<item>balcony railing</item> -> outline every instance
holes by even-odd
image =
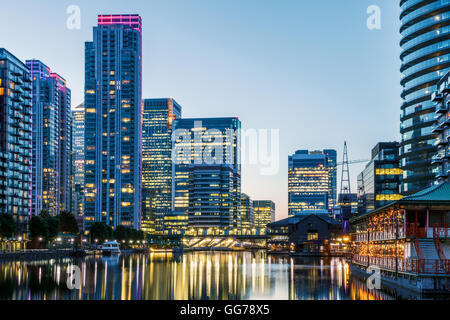
[[[436,238],[449,238],[450,234],[450,225],[448,224],[435,224],[433,227],[433,237]]]
[[[450,260],[448,259],[442,261],[437,259],[409,259],[391,257],[375,256],[365,256],[354,254],[351,260],[353,263],[368,266],[376,266],[380,268],[392,271],[396,271],[406,273],[433,275],[437,275],[450,274]]]

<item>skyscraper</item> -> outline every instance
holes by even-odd
[[[437,148],[437,153],[433,158],[432,164],[434,167],[435,179],[435,183],[449,182],[450,178],[450,109],[449,111],[450,103],[450,71],[438,82],[438,92],[434,96],[436,103],[436,108],[437,120],[432,130],[437,134],[436,144]],[[438,99],[435,98],[439,95]]]
[[[269,200],[255,200],[253,201],[254,213],[254,227],[257,228],[266,228],[267,224],[268,224],[275,221],[275,203]]]
[[[141,98],[142,76],[142,21],[140,15],[99,15],[98,26],[93,27],[93,41],[85,43],[85,223],[88,225],[94,221],[104,222],[114,227],[121,225],[140,228],[141,198],[141,120],[142,102]]]
[[[402,175],[402,171],[399,167],[399,150],[400,146],[398,142],[379,142],[372,150],[372,154],[371,161],[367,164],[365,168],[358,177],[358,214],[364,214],[375,209],[377,209],[393,201],[403,198],[399,193],[400,189],[400,180]]]
[[[72,130],[72,142],[73,155],[74,189],[74,202],[75,210],[74,214],[82,217],[84,210],[84,174],[85,168],[84,164],[85,162],[84,155],[85,123],[85,115],[84,102],[73,109],[72,114],[73,123]]]
[[[65,79],[53,72],[49,67],[39,60],[30,60],[25,61],[31,73],[33,105],[32,120],[33,125],[32,146],[32,214],[37,216],[43,209],[52,215],[59,215],[60,211],[71,211],[72,196],[71,191],[71,139],[72,135],[71,126],[71,90],[67,88]]]
[[[402,77],[401,84],[403,88],[401,96],[403,100],[401,120],[401,130],[402,138],[400,154],[401,167],[404,171],[401,186],[401,193],[410,194],[428,187],[433,183],[435,175],[432,171],[431,159],[437,150],[435,144],[436,136],[432,131],[432,126],[436,118],[434,103],[431,98],[432,93],[437,90],[436,84],[445,73],[450,70],[450,44],[448,40],[450,33],[448,26],[450,19],[450,3],[446,1],[400,0],[401,12],[400,16],[401,24],[400,32],[402,37],[401,42],[402,51],[400,56]]]
[[[332,150],[317,151],[299,150],[288,158],[289,178],[288,179],[289,203],[289,216],[293,216],[297,213],[307,210],[328,210],[330,205],[336,201],[336,151]],[[335,198],[331,202],[330,198]]]
[[[241,159],[240,146],[241,124],[238,118],[197,118],[195,119],[182,119],[174,121],[173,150],[173,174],[174,178],[173,187],[173,210],[179,212],[187,212],[189,219],[189,227],[206,229],[233,228],[238,228],[240,224],[241,178]]]
[[[241,197],[241,227],[244,229],[248,229],[253,228],[255,220],[254,213],[254,208],[252,199],[246,194],[242,192]]]
[[[164,217],[171,212],[172,200],[172,128],[174,120],[181,118],[182,110],[181,106],[173,99],[169,98],[163,99],[148,99],[144,100],[143,122],[142,133],[142,185],[143,189],[142,196],[143,200],[142,215],[142,229],[146,232],[163,231],[163,225]]]
[[[18,233],[23,235],[26,231],[26,224],[30,216],[31,186],[31,136],[32,132],[31,121],[32,112],[31,79],[29,71],[26,65],[5,49],[0,48],[0,214],[11,214],[18,225]]]

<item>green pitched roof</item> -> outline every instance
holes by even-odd
[[[408,196],[399,201],[401,202],[408,201],[450,201],[450,183],[446,182],[447,183],[443,183],[436,185],[410,196]]]

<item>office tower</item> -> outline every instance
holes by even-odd
[[[18,225],[18,234],[22,235],[27,232],[26,227],[30,214],[31,202],[31,142],[32,137],[31,116],[32,108],[31,77],[27,66],[5,49],[0,48],[0,214],[11,214]]]
[[[72,148],[73,152],[74,192],[74,204],[75,208],[74,213],[77,216],[83,216],[84,208],[84,174],[85,168],[84,164],[85,160],[84,158],[85,120],[85,113],[84,102],[76,107],[72,111],[72,117],[73,121],[72,132]]]
[[[71,139],[72,135],[71,128],[71,91],[66,85],[66,81],[60,75],[53,73],[49,67],[39,60],[27,60],[26,63],[31,73],[32,83],[32,102],[33,106],[32,119],[32,215],[39,215],[43,209],[51,215],[58,215],[62,211],[71,211],[71,205]]]
[[[238,118],[197,118],[174,120],[173,151],[173,210],[179,212],[187,212],[189,219],[189,228],[209,229],[238,228],[240,224],[241,178],[241,159],[240,146],[241,124]]]
[[[267,224],[268,224],[275,221],[275,203],[269,200],[255,200],[253,201],[254,213],[254,227],[257,228],[266,228]]]
[[[144,99],[142,135],[142,186],[143,190],[142,195],[143,202],[142,213],[142,229],[146,232],[150,233],[163,231],[164,219],[165,215],[171,213],[172,187],[172,125],[174,120],[181,118],[182,108],[173,98],[165,98],[163,99]]]
[[[435,109],[437,120],[433,127],[433,131],[437,134],[436,144],[437,148],[437,154],[433,157],[432,164],[434,168],[433,171],[435,175],[435,183],[448,182],[450,181],[450,145],[449,147],[450,139],[450,107],[449,109],[450,101],[450,73],[448,73],[437,83],[438,91],[433,95],[433,99],[435,102]]]
[[[345,207],[348,207],[350,211],[345,215],[345,216],[349,218],[353,216],[357,213],[358,209],[358,195],[357,193],[353,193],[341,194],[340,192],[338,199],[338,205],[341,210],[341,213],[344,213],[346,209]]]
[[[402,173],[402,169],[400,169],[399,154],[400,144],[397,142],[379,142],[372,150],[371,160],[366,166],[364,170],[358,175],[358,214],[364,214],[375,209],[377,209],[393,201],[403,198],[399,193]]]
[[[246,194],[245,193],[241,193],[241,225],[242,229],[249,229],[253,228],[254,224],[254,211],[253,202],[251,198]]]
[[[329,175],[328,187],[329,191],[329,196],[328,200],[329,210],[337,205],[337,151],[333,149],[326,149],[322,151],[327,157],[328,162],[327,164]]]
[[[336,151],[332,150],[316,151],[300,150],[289,157],[289,178],[288,182],[289,200],[289,217],[306,210],[328,210],[330,205],[336,201],[329,201],[330,198],[336,198]]]
[[[93,27],[93,41],[85,43],[85,188],[85,223],[87,228],[93,221],[104,222],[113,227],[121,225],[140,229],[141,197],[141,120],[142,102],[141,98],[142,76],[142,22],[139,15],[99,15],[98,26]]]
[[[403,88],[401,96],[403,100],[401,120],[401,131],[402,137],[400,155],[401,167],[404,171],[401,186],[401,193],[410,194],[428,187],[432,185],[436,175],[432,172],[431,159],[436,153],[436,136],[432,131],[432,126],[436,118],[434,103],[431,98],[432,93],[437,90],[437,83],[450,69],[449,65],[450,57],[450,44],[448,40],[450,33],[447,25],[450,20],[450,2],[437,0],[433,1],[400,0],[401,12],[400,16],[401,24],[401,69],[402,75],[401,84]]]

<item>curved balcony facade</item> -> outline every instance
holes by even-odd
[[[401,125],[402,142],[400,156],[401,166],[404,171],[401,187],[401,193],[409,194],[426,188],[433,184],[435,177],[431,163],[433,156],[437,153],[436,135],[433,131],[433,125],[436,118],[435,105],[430,95],[437,90],[437,83],[450,69],[450,0],[400,0],[401,13],[400,18],[401,23],[400,32],[402,37],[400,43],[402,50],[400,56],[402,63],[401,67],[402,77],[401,84],[403,89],[401,96],[403,100],[402,106]]]

